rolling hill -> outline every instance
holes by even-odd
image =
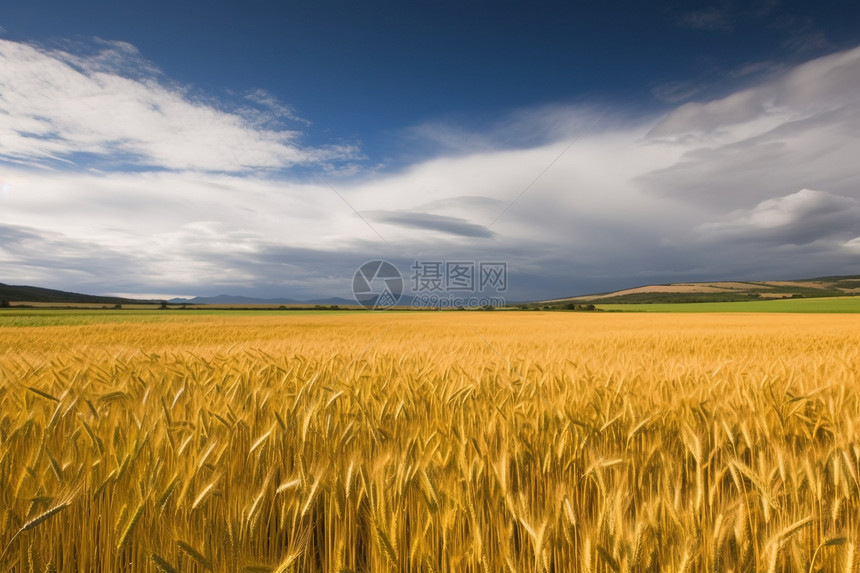
[[[228,305],[232,304],[243,305],[297,305],[302,304],[325,305],[356,305],[356,301],[339,297],[333,297],[321,299],[304,300],[300,300],[288,298],[275,298],[267,299],[225,294],[215,296],[207,297],[198,296],[190,299],[176,298],[166,301],[171,304],[214,305]]]
[[[538,303],[552,306],[573,303],[577,304],[640,303],[724,302],[795,298],[815,298],[860,295],[860,275],[821,277],[809,279],[776,281],[735,281],[689,282],[642,286],[611,292],[594,294],[542,301]]]
[[[78,303],[101,304],[128,304],[146,302],[151,302],[114,297],[91,295],[24,285],[9,285],[0,283],[0,301],[36,302],[41,303]]]
[[[36,303],[77,304],[97,304],[106,305],[129,304],[159,304],[161,300],[146,300],[84,294],[24,285],[9,285],[0,283],[0,302],[6,301],[19,304]],[[165,301],[171,305],[190,305],[194,306],[211,305],[241,305],[245,306],[298,305],[325,305],[356,306],[356,301],[339,297],[335,297],[307,300],[299,300],[284,298],[265,299],[233,295],[223,294],[218,296],[204,297],[200,296],[189,299],[181,298],[176,298]],[[411,297],[404,297],[404,301],[411,302]]]

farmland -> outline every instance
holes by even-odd
[[[627,312],[716,313],[850,313],[860,313],[860,297],[837,297],[821,298],[718,302],[644,303],[613,303],[596,305],[599,309]]]
[[[557,571],[856,571],[860,550],[860,327],[851,314],[691,314],[512,312],[464,313],[169,313],[122,311],[30,314],[0,314],[0,561],[3,571],[432,571],[436,572]]]

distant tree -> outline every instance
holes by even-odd
[[[122,304],[118,304],[120,303],[116,304],[115,304],[113,308],[116,309],[122,309]]]
[[[10,304],[9,301],[5,300],[0,300],[0,308],[10,308]]]
[[[168,307],[168,305],[166,301],[162,300],[161,302],[160,300],[160,309],[167,309]]]

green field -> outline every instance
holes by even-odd
[[[597,308],[607,311],[646,312],[712,313],[716,312],[771,313],[860,313],[860,297],[825,297],[823,298],[793,299],[759,300],[755,301],[721,302],[695,303],[651,303],[629,304],[596,304]]]
[[[27,309],[13,308],[0,310],[0,327],[54,326],[83,325],[110,323],[148,323],[175,321],[185,321],[192,317],[233,316],[282,317],[286,315],[340,314],[358,312],[353,310],[296,310],[250,309],[228,310],[216,308],[202,308],[191,310],[123,309]],[[624,312],[699,313],[860,313],[860,297],[828,297],[824,298],[790,299],[732,302],[694,303],[665,303],[597,304],[597,308],[605,311]]]
[[[247,316],[280,317],[287,315],[343,314],[355,311],[339,310],[253,310],[249,309],[235,310],[214,309],[172,310],[138,309],[134,310],[94,309],[12,309],[0,309],[0,327],[55,326],[63,326],[117,323],[148,323],[192,320],[196,317],[209,317],[221,315],[233,317]]]

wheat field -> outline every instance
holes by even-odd
[[[4,326],[0,316],[0,546],[2,571],[375,572],[718,572],[852,572],[860,570],[860,380],[860,320],[846,315],[671,315],[504,312],[188,314],[176,312],[146,322],[98,322],[60,326]]]

